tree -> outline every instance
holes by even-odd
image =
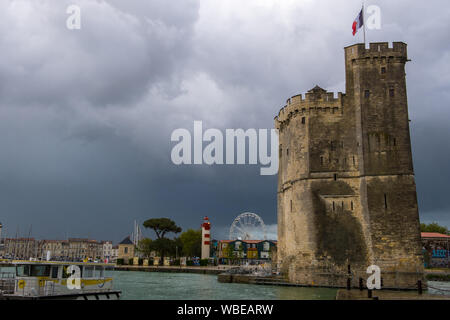
[[[161,258],[160,260],[160,264],[163,264],[164,258],[167,254],[171,255],[175,253],[176,248],[176,244],[174,240],[169,239],[165,238],[165,235],[170,232],[175,233],[179,233],[182,231],[181,227],[178,227],[174,221],[170,219],[166,218],[155,218],[146,220],[143,224],[144,227],[154,230],[157,237],[157,239],[152,241],[151,247],[158,252]]]
[[[185,256],[191,257],[200,256],[201,254],[201,248],[202,234],[201,230],[197,230],[189,229],[181,234],[180,236],[180,240],[182,244],[182,251]]]
[[[239,254],[239,259],[243,259],[244,257],[244,248],[242,243],[240,243],[239,245],[238,252],[239,250],[238,256]]]
[[[229,259],[229,263],[230,265],[233,259],[234,261],[234,249],[232,243],[228,243],[227,245],[226,252],[227,258]]]
[[[154,250],[154,247],[153,240],[149,238],[145,238],[141,240],[140,240],[136,249],[144,255],[144,257],[149,258]]]
[[[175,240],[165,238],[162,238],[152,241],[152,248],[159,253],[159,254],[161,258],[160,264],[163,263],[164,257],[167,256],[174,256],[175,254],[176,248],[176,244]]]
[[[143,225],[146,229],[147,228],[154,230],[158,240],[165,237],[166,233],[172,232],[175,233],[179,233],[182,231],[181,227],[178,227],[174,221],[170,219],[166,218],[152,218],[154,219],[149,219],[144,222]]]
[[[420,228],[421,226],[421,232],[433,232],[445,234],[449,234],[450,233],[447,227],[439,225],[438,223],[434,222],[430,224],[421,223]]]

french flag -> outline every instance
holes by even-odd
[[[353,32],[353,36],[355,36],[357,32],[364,24],[364,18],[363,9],[362,9],[354,21],[352,27]]]

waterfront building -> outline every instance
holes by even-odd
[[[31,257],[36,257],[38,247],[37,246],[37,241],[33,238],[5,238],[4,241],[3,254],[1,255],[5,258],[28,259]]]
[[[68,243],[69,241],[69,256],[73,261],[82,260],[98,260],[102,258],[103,252],[103,246],[101,242],[84,238],[69,238]]]
[[[116,262],[118,258],[119,245],[118,247],[118,245],[114,245],[113,247],[112,245],[111,256],[111,262]]]
[[[215,239],[213,239],[211,240],[210,251],[210,257],[214,259],[216,259],[218,258],[219,248],[219,241]]]
[[[268,260],[273,260],[274,255],[277,250],[277,241],[271,240],[221,240],[217,242],[217,251],[214,255],[219,259],[219,263],[227,263],[229,259],[237,259],[241,260],[241,262],[261,260],[267,261]]]
[[[124,264],[128,264],[129,260],[130,259],[134,258],[135,248],[135,246],[131,240],[129,236],[128,236],[118,244],[118,259],[123,259]]]
[[[110,241],[102,241],[102,258],[103,260],[107,259],[109,262],[112,258],[112,242]]]
[[[424,258],[424,266],[427,268],[450,268],[450,236],[444,234],[438,233],[422,232],[421,234],[423,250]]]
[[[66,240],[40,240],[37,246],[38,248],[38,253],[36,258],[41,258],[41,260],[46,260],[48,251],[51,260],[66,260],[69,255],[69,242]]]

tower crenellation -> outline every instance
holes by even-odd
[[[400,42],[393,42],[392,46],[387,42],[378,42],[376,43],[370,43],[367,49],[364,44],[357,44],[346,47],[345,50],[346,56],[352,59],[370,58],[387,57],[407,57],[407,44]]]
[[[340,92],[337,93],[337,97],[335,97],[335,93],[327,91],[318,86],[308,91],[304,96],[301,94],[296,95],[288,99],[285,106],[280,111],[275,119],[278,126],[289,120],[296,115],[307,116],[312,115],[331,114],[338,115],[342,113],[343,99],[344,95]]]

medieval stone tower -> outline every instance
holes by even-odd
[[[338,93],[336,97],[317,86],[304,95],[291,97],[275,119],[275,126],[279,131],[278,230],[278,262],[283,272],[288,274],[290,281],[310,285],[345,286],[350,271],[352,278],[352,285],[357,286],[360,278],[367,279],[366,268],[374,264],[380,266],[384,287],[406,288],[414,286],[422,276],[423,268],[421,249],[419,219],[410,140],[405,71],[405,65],[407,61],[407,44],[394,42],[392,48],[386,43],[371,43],[368,50],[363,43],[345,47],[346,94]]]

